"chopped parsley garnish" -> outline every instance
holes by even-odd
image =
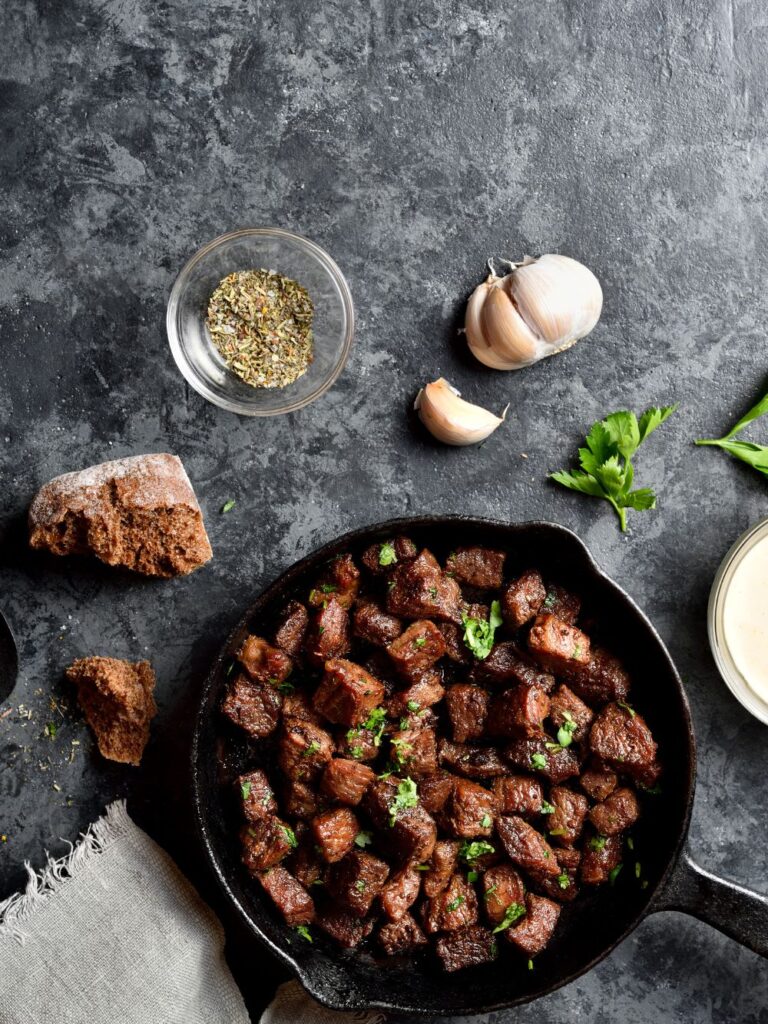
[[[413,752],[413,746],[404,738],[392,738],[391,743],[392,753],[397,764],[401,766],[408,761]]]
[[[438,587],[432,586],[429,590],[430,595],[433,599],[437,598],[438,593],[437,588]]]
[[[560,752],[563,748],[561,744],[549,741],[545,743],[546,748],[552,753],[556,753]]]
[[[321,583],[319,589],[324,593],[335,593],[338,589],[338,585],[331,583]]]
[[[549,835],[554,837],[567,835],[569,831],[565,828],[558,828],[549,831]]]
[[[546,801],[542,801],[540,814],[548,815],[554,813],[556,809],[552,804]]]
[[[467,881],[470,883],[474,883],[478,880],[479,876],[478,872],[474,870],[470,870],[467,875]]]
[[[539,753],[532,754],[531,761],[532,767],[538,770],[545,770],[548,765],[548,760],[545,754]]]
[[[309,930],[306,925],[298,925],[295,930],[298,934],[309,943],[313,943],[313,939]]]
[[[419,648],[423,648],[426,644],[426,637],[417,637],[413,642],[415,647]]]
[[[576,659],[581,656],[582,650],[581,644],[575,643],[573,651],[571,657],[572,659]]]
[[[612,887],[614,885],[623,867],[623,863],[619,863],[610,871],[609,876],[609,882]]]
[[[407,704],[407,708],[409,712],[415,713],[420,710],[420,703],[414,700],[408,700]]]
[[[321,625],[318,629],[318,635],[321,636],[323,635],[325,631],[325,627]]]
[[[640,879],[642,871],[641,864],[639,861],[635,863],[635,878]]]
[[[495,849],[491,844],[483,840],[469,842],[466,840],[460,846],[458,855],[461,860],[469,864],[481,856],[494,853]]]
[[[372,834],[367,831],[361,831],[355,836],[354,844],[360,848],[364,848],[372,843]]]
[[[462,622],[464,626],[464,643],[478,660],[483,660],[489,656],[493,647],[495,632],[503,623],[500,603],[497,599],[491,602],[489,620],[473,618],[462,612]]]
[[[641,785],[642,790],[649,795],[661,795],[662,791],[661,785],[657,784],[652,787],[645,786]]]
[[[503,917],[501,921],[493,930],[493,935],[506,930],[521,917],[525,915],[526,911],[524,906],[516,901],[507,906]]]
[[[386,542],[381,545],[379,556],[379,565],[383,567],[388,566],[397,562],[397,555],[393,544],[389,542]]]
[[[417,784],[409,777],[407,777],[398,784],[396,794],[389,808],[390,814],[390,827],[394,826],[399,813],[403,811],[418,806],[418,795]]]
[[[291,848],[298,848],[298,842],[294,830],[287,826],[279,825],[284,834]]]
[[[243,800],[247,800],[251,792],[252,784],[249,780],[241,784],[241,794]]]
[[[626,843],[629,850],[632,851],[634,850],[634,842],[632,836],[627,835],[626,839]]]
[[[462,895],[458,895],[453,901],[447,905],[446,909],[448,913],[452,913],[458,909],[465,901],[466,897]]]
[[[548,609],[551,609],[555,605],[556,601],[556,594],[553,592],[548,592],[543,602],[543,606]]]
[[[351,754],[354,759],[360,759],[363,755],[363,748],[360,746],[354,746],[349,749]]]
[[[482,828],[487,828],[491,827],[492,823],[492,819],[490,815],[485,814],[481,820],[480,824]]]
[[[366,889],[366,883],[364,879],[360,879],[355,882],[355,888],[358,892],[363,893]]]
[[[596,852],[600,851],[605,847],[607,839],[605,836],[598,835],[591,838],[589,844],[590,849]]]
[[[307,757],[317,752],[321,749],[318,742],[313,740],[305,750],[303,751],[302,756]]]
[[[534,963],[532,959],[529,959],[527,963],[527,968],[530,972],[534,970]]]
[[[627,711],[633,719],[636,715],[636,711],[627,703],[623,701],[616,701],[617,705]]]
[[[223,505],[220,510],[222,514],[226,514],[233,509],[236,503],[234,499],[228,499]]]
[[[231,661],[228,666],[225,673],[226,677],[229,677],[233,671],[235,667],[236,663],[235,661]]]
[[[569,711],[564,711],[563,715],[565,720],[562,725],[558,730],[557,735],[557,741],[562,748],[568,747],[572,743],[573,735],[578,727]]]
[[[55,739],[58,730],[57,726],[55,722],[50,722],[46,724],[44,732],[45,731],[46,736],[51,739]]]
[[[557,882],[561,889],[566,890],[570,885],[570,878],[566,871],[557,876]]]
[[[485,892],[484,897],[486,901],[495,893],[498,888],[498,884],[492,884]]]
[[[295,686],[293,683],[286,681],[280,683],[277,687],[278,691],[289,694],[295,692]]]
[[[426,864],[420,864],[416,865],[416,870],[421,871],[429,871],[430,869],[430,865]]]
[[[382,736],[387,723],[385,709],[381,707],[377,707],[372,710],[366,720],[363,724],[363,728],[373,733],[373,739],[374,743],[377,747],[380,745]]]

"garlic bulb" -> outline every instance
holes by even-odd
[[[427,429],[439,440],[449,445],[462,446],[478,443],[488,437],[505,419],[508,405],[499,418],[487,410],[467,402],[460,397],[460,393],[441,377],[435,381],[427,384],[419,391],[414,404],[414,408]]]
[[[472,293],[467,306],[465,328],[470,349],[477,359],[489,367],[506,370],[521,368],[564,350],[589,333],[597,323],[602,309],[602,290],[598,280],[590,270],[576,260],[558,254],[547,254],[537,258],[526,257],[520,264],[511,263],[512,270],[502,278],[496,275],[489,260],[490,276]]]

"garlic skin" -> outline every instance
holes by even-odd
[[[435,381],[427,384],[418,392],[414,406],[422,422],[434,437],[446,444],[454,446],[463,446],[475,444],[484,440],[504,422],[509,405],[504,410],[500,418],[483,408],[469,403],[460,397],[460,393],[442,377]]]
[[[599,281],[587,267],[572,258],[556,254],[546,254],[538,258],[527,257],[503,277],[496,276],[489,260],[491,274],[473,293],[467,305],[465,329],[470,350],[479,361],[492,368],[502,370],[520,369],[564,350],[589,333],[598,322],[602,308],[603,295]]]

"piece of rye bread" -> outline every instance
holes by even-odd
[[[67,678],[76,685],[78,702],[96,737],[100,753],[107,759],[138,766],[149,738],[150,723],[157,710],[153,695],[156,679],[149,661],[134,663],[106,657],[92,656],[76,660],[66,671]]]
[[[121,566],[145,575],[168,578],[188,574],[209,560],[212,552],[196,497],[180,459],[170,454],[148,454],[105,463],[54,478],[39,490],[29,509],[29,541],[33,548],[47,550],[57,555],[89,554],[112,566]]]

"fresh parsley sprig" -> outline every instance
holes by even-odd
[[[639,447],[676,409],[676,405],[662,408],[650,407],[638,419],[633,412],[624,410],[613,413],[592,426],[586,438],[586,447],[579,449],[580,470],[560,471],[550,474],[551,479],[567,488],[608,501],[617,513],[622,531],[627,529],[626,509],[645,510],[656,508],[656,495],[649,487],[632,490],[634,471],[631,459]]]
[[[739,433],[755,420],[768,413],[768,394],[766,394],[720,439],[696,439],[695,444],[699,446],[716,446],[727,452],[734,457],[746,463],[762,474],[768,475],[768,446],[741,440],[734,440],[735,435]]]
[[[471,617],[464,613],[462,615],[462,622],[464,626],[464,640],[465,644],[478,660],[483,660],[489,656],[493,647],[495,632],[502,624],[501,606],[499,600],[494,600],[491,604],[488,620]]]

